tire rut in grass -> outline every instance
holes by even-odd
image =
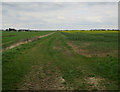
[[[18,88],[20,90],[64,90],[68,89],[67,84],[66,86],[66,81],[63,79],[61,74],[60,73],[59,69],[56,67],[53,68],[55,69],[50,69],[49,66],[53,65],[50,63],[48,63],[41,66],[42,65],[36,65],[32,66],[32,71],[27,75],[26,75],[24,80],[23,83],[22,82]]]
[[[88,51],[87,47],[86,49],[82,49],[80,45],[74,43],[74,41],[68,41],[67,43],[71,48],[72,46],[73,51],[77,53],[78,54],[88,57],[96,56],[99,57],[110,57],[108,56],[116,57],[119,55],[117,53],[119,52],[116,50],[112,50],[102,51],[98,49],[95,48],[91,50],[90,48]],[[84,48],[85,47],[89,46],[91,44],[87,43],[83,43]]]

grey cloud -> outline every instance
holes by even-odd
[[[90,2],[88,3],[86,4],[90,6],[94,6],[98,5],[96,6],[101,5],[99,6],[104,5],[114,5],[118,3],[116,2],[96,2],[92,3],[94,2]]]
[[[59,28],[66,29],[79,29],[81,28],[86,29],[100,27],[116,27],[118,18],[117,17],[117,3],[92,3],[74,2],[50,2],[28,3],[21,3],[16,2],[18,3],[3,3],[3,27],[6,28],[10,27],[11,26],[17,28],[24,27],[36,29],[61,29]],[[109,26],[104,26],[107,25]]]

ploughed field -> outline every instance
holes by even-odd
[[[31,42],[17,46],[11,49],[4,50],[2,53],[2,65],[3,77],[2,84],[3,90],[115,90],[119,89],[118,84],[119,77],[118,70],[118,32],[106,31],[107,32],[101,31],[93,31],[95,32],[89,31],[63,31],[59,32],[56,32],[52,34]],[[25,33],[19,32],[3,32],[3,46],[4,48],[8,47],[14,43],[22,39],[30,38],[51,33],[52,32],[23,32]]]

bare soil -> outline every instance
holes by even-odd
[[[19,85],[18,90],[62,90],[71,89],[68,87],[67,86],[65,79],[63,79],[61,74],[60,73],[59,69],[56,67],[54,71],[51,71],[48,67],[50,67],[48,66],[52,64],[48,63],[47,66],[47,69],[46,66],[42,65],[43,66],[36,65],[32,66],[32,69],[30,73],[26,75],[24,81]],[[45,69],[47,70],[44,70]]]
[[[66,43],[71,47],[73,48],[71,49],[75,50],[73,51],[79,54],[87,57],[91,57],[92,56],[88,53],[86,52],[88,51],[78,48],[80,47],[76,45],[71,42]]]
[[[105,85],[102,85],[102,82],[105,80],[102,78],[91,77],[87,77],[89,78],[85,79],[88,85],[88,90],[92,90],[95,89],[100,90],[104,90],[105,89]]]
[[[69,49],[65,47],[61,47],[61,43],[63,42],[59,41],[58,41],[56,45],[54,46],[53,47],[54,50],[62,51],[64,49],[63,55],[64,54],[66,56],[72,56],[72,54],[70,50],[67,50]]]
[[[72,41],[68,41],[67,45],[68,44],[71,48],[72,46],[72,48],[74,51],[75,52],[78,54],[88,57],[96,56],[99,57],[111,56],[115,57],[119,55],[117,55],[118,51],[116,50],[103,51],[97,50],[98,51],[94,50],[91,50],[83,49],[78,45],[74,44]],[[88,43],[84,44],[84,47],[86,47],[90,45],[89,43],[87,44]]]

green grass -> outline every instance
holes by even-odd
[[[117,55],[118,54],[111,51],[118,51],[118,32],[74,32],[66,33],[68,32],[63,32],[63,33],[69,40],[74,41],[74,43],[78,45],[83,49],[88,50],[90,52],[94,52],[92,53],[97,52],[110,52],[110,50],[113,55],[114,53],[116,57]],[[88,45],[88,46],[86,45],[87,43]]]
[[[72,32],[68,33],[66,32],[61,33],[64,34],[67,38],[69,40],[74,42],[74,44],[78,45],[82,49],[88,50],[88,51],[92,53],[93,52],[101,52],[101,54],[103,54],[107,52],[109,52],[116,55],[112,56],[112,55],[108,53],[107,56],[101,57],[93,56],[90,58],[85,58],[87,59],[83,58],[85,59],[85,63],[87,66],[85,67],[89,67],[96,75],[99,75],[103,77],[116,82],[117,85],[119,79],[118,78],[119,74],[118,73],[118,53],[116,52],[110,52],[116,50],[117,52],[118,48],[118,33],[116,32],[97,32],[99,33],[93,32]],[[86,46],[85,47],[84,43],[88,43],[91,45]]]
[[[3,48],[5,48],[19,41],[21,41],[28,38],[32,38],[43,35],[50,33],[52,31],[43,31],[39,32],[2,32],[2,44]]]
[[[102,45],[98,45],[96,44],[100,43],[100,44],[104,42],[101,40],[105,40],[105,46],[103,46],[104,49],[111,50],[109,49],[117,50],[117,46],[115,45],[118,45],[117,40],[117,33],[112,33],[114,34],[108,33],[98,33],[100,34],[92,33],[64,33],[58,32],[52,35],[41,39],[37,41],[28,43],[12,49],[3,52],[3,90],[7,90],[14,89],[18,88],[18,85],[23,82],[25,75],[29,73],[30,72],[32,68],[30,68],[34,65],[42,66],[46,76],[51,76],[51,74],[48,74],[47,70],[54,72],[56,66],[60,70],[60,74],[62,74],[62,76],[66,81],[64,84],[69,86],[76,90],[85,90],[90,88],[90,87],[86,80],[87,80],[92,77],[104,79],[101,84],[101,85],[105,85],[104,86],[99,86],[103,88],[105,86],[105,90],[117,90],[118,88],[118,57],[111,56],[99,57],[96,56],[88,57],[78,54],[72,50],[74,49],[67,44],[68,41],[74,42],[74,44],[79,45],[77,46],[84,44],[86,42],[93,43],[91,47],[81,47],[84,49],[91,49],[96,45],[98,46],[97,50],[100,50]],[[95,90],[97,88],[95,87],[91,89]],[[39,75],[40,79],[42,79],[41,75],[40,77]],[[110,45],[109,48],[106,46]],[[105,39],[102,38],[105,36]],[[76,40],[75,36],[76,37],[78,38]]]
[[[12,49],[10,50],[4,51],[2,55],[3,59],[3,66],[2,64],[3,70],[3,89],[8,89],[6,90],[13,89],[17,86],[17,84],[25,77],[23,76],[29,72],[32,65],[39,60],[40,60],[39,53],[34,53],[33,55],[34,47],[33,49],[31,48],[40,42],[48,38],[43,38],[39,41],[33,42],[32,43],[28,43]],[[36,59],[36,61],[33,60]]]

